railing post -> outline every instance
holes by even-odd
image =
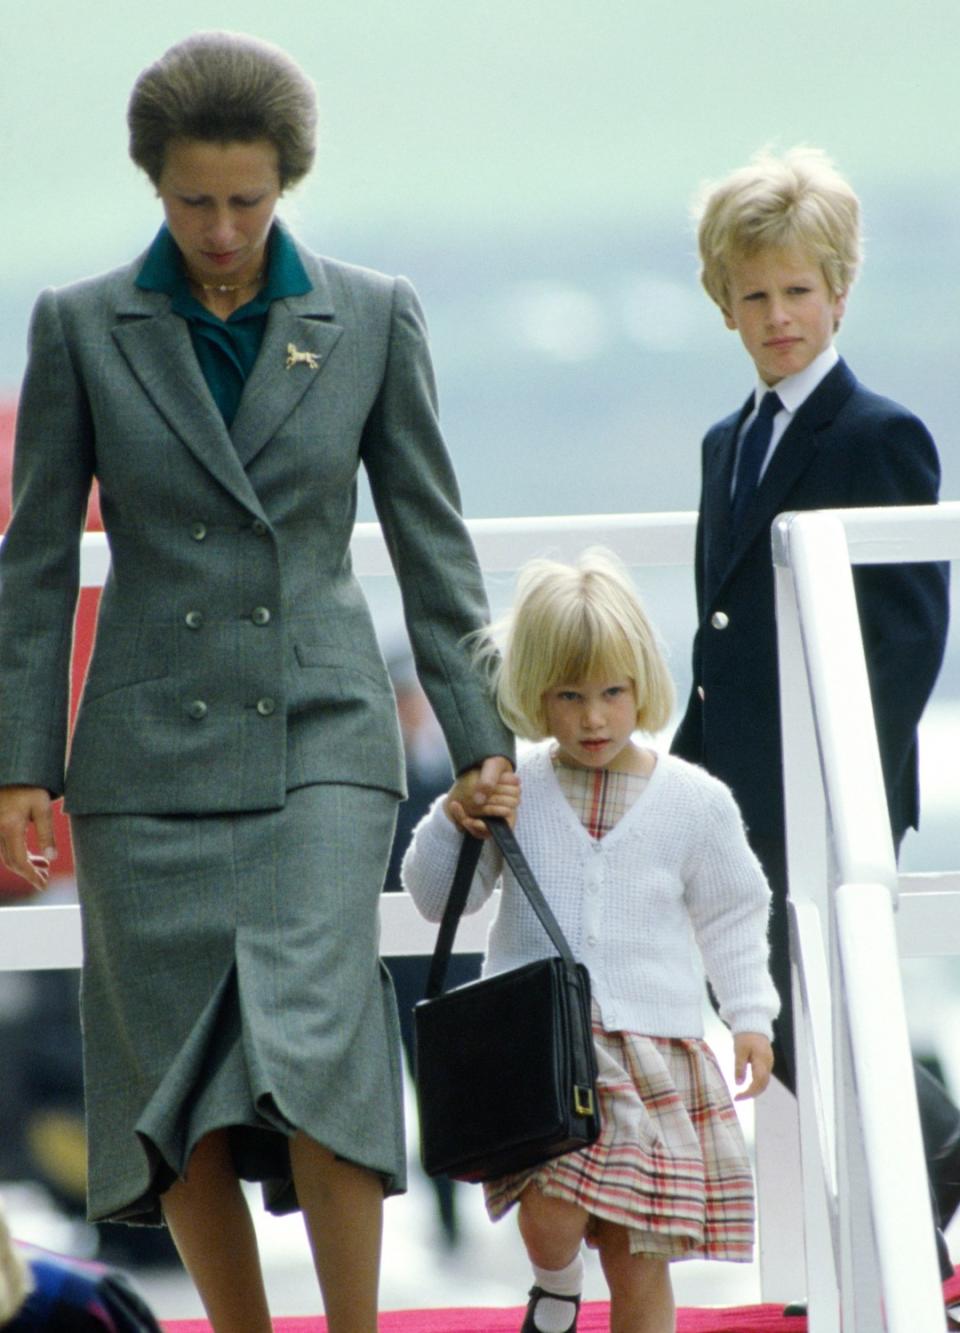
[[[779,612],[785,621],[780,660],[791,896],[801,897],[795,836],[802,815],[790,781],[808,766],[810,737],[815,733],[821,774],[811,785],[826,795],[830,833],[829,879],[820,877],[827,896],[820,913],[828,938],[835,1114],[838,1311],[821,1316],[814,1304],[809,1224],[807,1267],[810,1286],[810,1333],[836,1329],[837,1314],[850,1333],[932,1333],[943,1321],[931,1215],[892,916],[898,882],[850,562],[842,519],[837,513],[822,512],[785,516],[778,521],[775,544]],[[794,628],[799,625],[806,682],[799,682],[786,650],[796,654]],[[803,848],[824,824],[819,817],[805,826]],[[784,572],[788,565],[793,574],[792,593]],[[805,1138],[801,1099],[801,1139]]]
[[[796,1274],[793,1296],[801,1289],[807,1298],[810,1327],[820,1333],[839,1333],[839,1281],[836,1248],[835,1148],[833,1074],[830,1053],[830,1016],[823,932],[828,916],[826,820],[816,744],[813,709],[807,684],[798,604],[790,568],[778,563],[775,569],[779,671],[782,705],[781,720],[784,759],[784,799],[791,926],[794,1026],[796,1046],[798,1144],[793,1148],[801,1164],[803,1213],[778,1223],[777,1246],[787,1247],[784,1262],[789,1264],[791,1250]],[[769,1286],[772,1271],[761,1269],[764,1299],[785,1294]],[[774,553],[781,549],[787,533],[777,524],[774,531]]]

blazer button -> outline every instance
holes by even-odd
[[[191,535],[195,541],[203,541],[207,535],[207,528],[205,524],[201,522],[195,522],[191,528]]]
[[[191,719],[201,721],[207,715],[208,709],[207,704],[202,700],[194,700],[187,706],[187,712]]]
[[[276,705],[275,700],[269,697],[263,697],[256,702],[256,710],[260,716],[267,717],[273,714],[276,709]]]
[[[200,628],[203,623],[203,615],[201,611],[197,610],[191,610],[186,613],[184,618],[186,625],[191,629],[195,630]]]
[[[268,624],[271,618],[271,614],[268,608],[261,606],[254,608],[251,614],[251,619],[254,624],[258,626],[262,626]]]
[[[698,685],[696,688],[696,693],[701,702],[705,700],[705,691],[703,685]]]
[[[260,536],[266,535],[268,530],[267,526],[268,525],[261,520],[257,519],[251,523],[251,529],[254,534]]]
[[[727,628],[729,621],[729,616],[724,611],[717,611],[711,617],[711,624],[715,629],[720,630]]]

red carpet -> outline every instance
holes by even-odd
[[[379,1333],[517,1333],[523,1320],[525,1306],[512,1308],[406,1311],[380,1314]],[[681,1310],[678,1315],[678,1333],[773,1333],[806,1333],[806,1317],[783,1318],[779,1307],[767,1306],[725,1310]],[[607,1302],[590,1302],[582,1306],[578,1322],[578,1333],[609,1333],[609,1315]],[[274,1322],[275,1333],[325,1333],[327,1323],[322,1317],[312,1318],[279,1318]],[[209,1325],[202,1321],[167,1322],[162,1326],[170,1333],[210,1333]]]
[[[524,1306],[508,1309],[472,1309],[405,1311],[381,1314],[379,1322],[380,1333],[516,1333],[522,1321]],[[807,1322],[804,1316],[783,1317],[781,1306],[766,1305],[724,1309],[683,1309],[678,1312],[677,1333],[806,1333]],[[578,1323],[578,1333],[609,1333],[608,1305],[604,1302],[589,1302],[582,1307]],[[281,1318],[275,1321],[275,1333],[326,1333],[326,1321],[321,1317],[308,1318]],[[209,1325],[202,1321],[173,1321],[162,1325],[170,1333],[210,1333]],[[960,1268],[944,1286],[945,1302],[960,1301]]]

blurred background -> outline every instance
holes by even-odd
[[[895,1],[675,0],[669,7],[630,0],[293,0],[270,6],[248,0],[72,0],[0,0],[0,166],[8,194],[0,216],[0,522],[7,516],[9,453],[30,308],[38,290],[125,263],[147,246],[161,220],[157,199],[126,157],[125,102],[138,71],[187,32],[207,26],[246,30],[282,44],[318,84],[322,141],[315,172],[281,206],[293,229],[316,251],[410,277],[427,308],[445,428],[469,516],[692,510],[698,502],[699,443],[705,427],[745,399],[753,380],[743,349],[699,287],[689,204],[701,183],[725,174],[765,144],[781,150],[801,141],[825,148],[855,185],[864,207],[868,254],[838,344],[866,384],[906,403],[928,423],[942,451],[945,499],[960,498],[955,391],[960,312],[954,289],[959,247],[960,158],[942,148],[955,122],[960,9],[953,0]],[[71,974],[0,974],[0,1191],[22,1234],[61,1247],[124,1249],[125,1241],[89,1235],[79,1222],[83,1140],[76,1099],[76,978]],[[460,1191],[467,1255],[437,1220],[430,1189],[415,1176],[411,1197],[390,1207],[384,1306],[444,1304],[450,1290],[486,1303],[519,1303],[526,1280],[509,1224],[488,1230],[474,1192]],[[905,869],[944,869],[958,864],[955,761],[960,735],[960,660],[955,635],[923,736],[924,829],[905,843]],[[960,1093],[960,978],[955,964],[923,963],[906,973],[915,1038]],[[687,571],[637,572],[667,645],[683,698],[693,620],[692,579]],[[400,613],[390,580],[371,580],[369,591],[388,654],[401,637]],[[306,1263],[306,1247],[280,1224],[265,1242],[277,1264]],[[196,1309],[170,1270],[159,1312],[172,1317]],[[289,1313],[314,1309],[308,1268],[303,1295],[284,1267]],[[165,1270],[169,1255],[161,1246],[124,1257]],[[490,583],[495,608],[510,597],[509,577]],[[67,901],[73,889],[67,874],[54,893]],[[725,1294],[714,1265],[707,1290]]]

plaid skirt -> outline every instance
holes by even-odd
[[[584,1208],[589,1215],[586,1243],[594,1245],[597,1222],[605,1221],[626,1227],[631,1253],[660,1259],[702,1258],[750,1262],[754,1237],[754,1198],[752,1174],[746,1146],[730,1094],[712,1051],[703,1039],[648,1037],[630,1032],[606,1032],[594,1016],[594,1039],[597,1052],[601,1134],[594,1146],[484,1185],[488,1215],[495,1221],[505,1214],[531,1183],[548,1195]]]

